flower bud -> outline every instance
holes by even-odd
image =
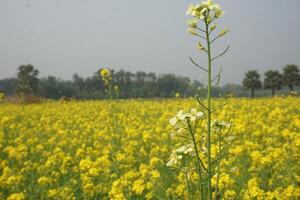
[[[212,17],[209,15],[208,15],[206,20],[209,25],[212,21]]]
[[[217,25],[215,24],[214,24],[210,27],[210,31],[214,31]]]
[[[197,21],[194,19],[190,20],[188,22],[189,27],[192,28],[196,28],[197,26]]]
[[[205,50],[204,46],[199,42],[197,45],[197,48],[200,50]]]
[[[198,34],[195,29],[196,28],[188,28],[187,31],[193,35],[198,35]]]
[[[225,12],[220,9],[216,9],[215,12],[214,18],[215,16],[215,18],[219,18],[223,15],[224,15]]]
[[[221,31],[218,35],[220,37],[224,36],[228,31],[229,33],[229,29],[227,28],[225,28],[225,29]]]

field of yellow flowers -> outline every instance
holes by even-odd
[[[171,153],[175,148],[180,146],[180,141],[172,138],[172,127],[168,121],[180,110],[184,109],[199,108],[194,99],[176,99],[172,100],[126,100],[92,101],[48,102],[28,105],[0,103],[0,199],[135,199],[187,199],[185,176],[181,170],[167,166]],[[219,187],[224,191],[223,199],[276,199],[280,200],[299,199],[300,195],[300,99],[295,97],[283,98],[243,99],[233,99],[224,109],[213,115],[214,118],[230,122],[233,126],[230,134],[235,138],[222,164],[220,175]],[[193,181],[197,181],[196,173],[191,172],[189,179]]]

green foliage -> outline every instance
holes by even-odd
[[[52,76],[48,76],[47,78],[43,78],[39,80],[39,95],[45,98],[55,99],[59,99],[60,98],[65,97],[69,98],[73,96],[74,92],[74,90],[73,83],[70,81],[64,81],[59,79],[59,78]]]
[[[8,78],[0,80],[0,90],[6,94],[7,95],[13,95],[15,93],[16,87],[18,82],[16,78]]]
[[[264,87],[267,89],[272,89],[272,96],[276,95],[275,94],[275,90],[277,89],[281,89],[283,82],[283,78],[279,71],[275,70],[270,70],[266,72],[265,71]]]
[[[154,73],[150,73],[140,72],[134,73],[122,70],[117,71],[111,70],[113,75],[112,84],[119,86],[118,97],[123,99],[128,98],[173,98],[176,93],[180,93],[181,97],[190,97],[195,95],[195,90],[204,95],[207,89],[201,82],[190,79],[186,77],[179,76],[172,74],[166,74],[158,75]],[[38,91],[34,94],[41,97],[53,99],[67,98],[88,99],[100,99],[105,98],[105,87],[98,71],[91,76],[85,78],[77,74],[73,75],[73,80],[63,80],[54,76],[43,77],[38,80]],[[213,97],[223,97],[230,93],[237,97],[248,97],[249,95],[247,91],[240,84],[227,84],[223,86],[214,85],[211,92]],[[0,80],[0,89],[4,92],[6,96],[13,96],[17,91],[17,87],[19,82],[17,78],[8,78]],[[254,94],[261,97],[270,95],[270,92],[266,90],[259,90]],[[299,92],[299,86],[297,86],[297,81],[290,81],[294,83],[292,89]],[[288,87],[284,87],[280,93],[283,94],[288,94]],[[291,76],[285,76],[284,84],[287,85],[287,77],[293,77]],[[297,69],[296,71],[292,74],[297,74]]]
[[[157,76],[155,73],[149,73],[141,72],[133,73],[122,70],[118,71],[110,70],[112,74],[112,78],[111,82],[112,86],[118,86],[118,98],[155,98],[159,97],[164,98],[173,98],[178,91],[183,97],[193,96],[198,87],[203,85],[197,81],[192,81],[186,77],[177,76],[172,74],[166,74]],[[64,81],[54,77],[48,77],[40,80],[39,94],[43,97],[48,98],[58,99],[62,97],[73,97],[79,99],[100,99],[107,98],[105,91],[107,89],[98,72],[91,77],[84,78],[75,73],[72,81]]]
[[[283,78],[284,84],[288,86],[291,92],[292,91],[293,91],[295,85],[300,85],[300,75],[298,66],[293,64],[291,65],[286,65],[283,70]]]
[[[260,89],[262,86],[262,84],[260,80],[260,76],[258,72],[255,70],[251,70],[249,71],[245,74],[245,76],[243,82],[243,86],[246,88],[251,89],[251,96],[253,99],[254,95],[254,91],[257,89]]]
[[[38,90],[38,86],[39,82],[38,77],[38,70],[34,69],[34,67],[30,64],[28,65],[22,65],[18,68],[18,72],[17,79],[18,80],[17,87],[17,92],[19,95],[23,95],[36,94]]]

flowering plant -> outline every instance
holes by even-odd
[[[100,73],[101,78],[104,83],[104,84],[108,98],[112,99],[115,95],[115,98],[118,98],[119,96],[119,87],[117,85],[113,86],[112,84],[112,80],[113,78],[112,73],[109,69],[105,68],[101,69],[99,73]]]
[[[173,151],[170,160],[167,164],[169,166],[175,166],[188,155],[194,157],[196,167],[193,167],[193,161],[190,170],[184,170],[185,172],[197,170],[199,182],[198,186],[199,190],[195,189],[191,192],[191,185],[187,175],[186,183],[187,187],[188,199],[193,199],[196,193],[200,193],[200,199],[204,200],[213,198],[218,199],[222,196],[223,191],[219,188],[221,160],[232,142],[232,138],[229,140],[224,139],[230,134],[231,124],[220,121],[212,121],[212,114],[227,104],[229,100],[217,107],[213,107],[212,96],[212,88],[213,84],[218,85],[221,77],[221,68],[218,74],[212,78],[212,67],[213,61],[224,55],[229,50],[229,45],[220,55],[212,56],[212,44],[218,39],[224,36],[230,30],[226,28],[214,35],[217,28],[216,19],[220,18],[224,13],[219,5],[210,0],[206,0],[196,5],[190,5],[186,14],[192,16],[192,19],[188,21],[188,27],[187,31],[201,40],[197,42],[197,48],[200,52],[204,52],[207,56],[207,67],[201,66],[190,57],[191,62],[197,67],[207,73],[207,99],[206,103],[201,101],[197,94],[196,97],[197,101],[201,108],[201,112],[194,109],[187,113],[181,111],[174,117],[170,119],[170,124],[176,129],[176,133],[172,133],[172,137],[177,136],[183,139],[189,143]],[[203,134],[204,130],[207,134]],[[184,169],[188,166],[183,166]],[[206,126],[202,123],[205,122]]]

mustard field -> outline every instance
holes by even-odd
[[[181,169],[169,165],[172,152],[183,144],[183,138],[175,138],[171,135],[174,130],[169,121],[180,110],[201,109],[194,99],[175,99],[173,100],[132,100],[49,102],[27,105],[2,103],[0,109],[0,199],[118,199],[188,199],[187,186],[192,190],[197,190],[197,173],[191,168],[186,173]],[[295,200],[300,198],[300,98],[292,97],[283,98],[234,99],[223,109],[213,114],[213,119],[223,120],[232,124],[230,136],[232,142],[221,164],[221,169],[218,173],[220,180],[212,183],[222,191],[222,199],[285,200]],[[215,104],[221,104],[223,99],[217,99]],[[198,199],[197,196],[190,196],[189,199]],[[191,184],[186,184],[186,177]],[[214,145],[211,152],[214,153]]]

